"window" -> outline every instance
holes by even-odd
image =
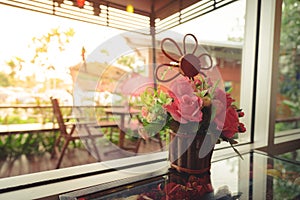
[[[284,0],[282,4],[282,15],[281,19],[280,40],[279,60],[278,69],[278,82],[277,87],[278,87],[276,107],[276,121],[275,128],[276,136],[281,136],[295,132],[300,128],[300,59],[299,61],[300,53],[300,40],[298,34],[300,30],[299,22],[300,24],[299,7],[300,5],[298,1],[294,1]]]
[[[298,21],[288,19],[289,15],[293,12],[294,7],[298,9],[297,1],[279,1],[266,2],[262,0],[261,5],[259,39],[257,66],[256,108],[255,113],[255,133],[254,142],[266,146],[265,150],[272,154],[279,154],[299,148],[299,129],[295,126],[297,115],[299,118],[299,111],[294,109],[293,105],[298,103],[297,95],[299,95],[299,88],[296,87],[299,82],[297,74],[298,70],[296,58],[299,53],[297,40],[290,40],[289,37],[293,36],[293,23]],[[286,80],[289,76],[289,81]],[[291,16],[297,16],[292,14]]]
[[[237,105],[241,107],[247,115],[242,119],[248,130],[246,134],[240,134],[239,143],[250,142],[251,124],[251,119],[252,99],[249,99],[249,94],[253,93],[253,77],[254,63],[253,65],[254,56],[253,51],[255,42],[255,29],[252,24],[256,24],[256,17],[248,13],[255,13],[256,9],[255,4],[251,4],[245,0],[240,0],[190,21],[171,29],[173,31],[181,34],[192,33],[196,36],[201,46],[213,57],[214,63],[218,69],[222,77],[223,83],[226,89],[232,88],[231,94],[236,100]]]

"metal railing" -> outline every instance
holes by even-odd
[[[51,105],[10,105],[8,106],[0,106],[0,124],[14,124],[35,123],[41,123],[54,122],[53,110]],[[64,116],[74,115],[74,111],[76,115],[83,115],[87,117],[106,117],[103,109],[111,106],[60,106]],[[115,107],[121,107],[120,105]]]

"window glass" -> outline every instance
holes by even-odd
[[[51,95],[57,97],[60,101],[61,106],[66,106],[62,110],[64,116],[74,114],[71,106],[75,100],[73,96],[74,82],[82,80],[77,75],[81,65],[92,51],[93,51],[103,42],[123,32],[115,29],[52,16],[21,9],[0,5],[0,15],[4,20],[0,21],[1,27],[6,27],[1,32],[0,45],[0,102],[3,106],[0,110],[0,125],[2,130],[13,128],[9,125],[39,124],[50,125],[54,121],[50,100]],[[191,33],[195,35],[200,43],[211,55],[222,76],[226,90],[231,90],[238,106],[240,102],[242,59],[244,36],[244,30],[245,0],[240,0],[181,25],[171,30],[182,34]],[[19,134],[11,136],[0,136],[0,161],[1,165],[0,178],[55,169],[55,160],[51,159],[52,148],[60,131],[56,130],[41,134]],[[80,142],[72,142],[62,163],[60,168],[96,162],[95,158],[87,153],[84,144]],[[88,92],[83,93],[85,99],[82,105],[105,106],[110,104],[111,95],[106,89],[97,91],[93,87],[91,91],[80,88]],[[150,69],[144,68],[145,63],[152,61],[147,51],[141,53],[142,57],[132,60],[133,55],[129,54],[124,56],[114,64],[128,63],[133,66],[133,70],[137,72],[142,71],[146,74],[151,74]],[[59,33],[64,43],[63,47],[53,45],[43,46],[39,49],[40,53],[49,50],[49,55],[41,54],[36,59],[37,48],[42,37],[49,42],[47,36]],[[108,63],[115,58],[110,57],[113,53],[106,49],[100,49],[101,59]],[[80,111],[86,117],[90,117],[90,113],[94,114],[95,110],[85,109]],[[82,76],[85,81],[83,85],[88,86],[91,76]],[[69,28],[73,29],[69,34],[75,34],[67,39],[65,34]],[[97,110],[97,116],[101,121],[104,116],[99,114],[102,110]],[[109,75],[116,70],[113,66],[107,73]],[[57,45],[61,42],[58,37],[53,41]],[[111,140],[117,143],[117,138],[113,135]],[[80,70],[89,70],[88,66]],[[111,78],[106,85],[110,86]],[[23,16],[18,19],[14,16]],[[133,63],[142,68],[136,67]],[[40,108],[45,105],[45,109]]]
[[[5,19],[0,22],[2,28],[0,40],[0,125],[1,134],[0,139],[0,178],[50,170],[54,170],[58,157],[51,157],[55,140],[60,132],[56,129],[55,131],[50,130],[56,126],[50,100],[51,95],[59,100],[63,116],[72,115],[73,95],[73,83],[76,79],[77,72],[85,58],[102,42],[122,31],[102,26],[96,25],[40,13],[8,6],[0,5],[0,18]],[[60,168],[96,162],[95,158],[87,152],[83,142],[78,141],[70,143],[62,162]],[[86,94],[87,102],[102,99],[102,105],[106,105],[110,94],[104,93],[97,95],[91,92]],[[95,115],[95,109],[85,109],[81,116],[87,118]],[[110,55],[104,48],[101,52],[105,60]],[[24,130],[47,129],[51,131],[41,132],[32,132]],[[14,130],[24,131],[22,133],[10,134]],[[72,118],[69,123],[75,122]]]
[[[299,35],[300,27],[300,19],[299,10],[300,6],[299,1],[295,0],[284,0],[282,4],[282,15],[280,37],[280,51],[278,77],[278,89],[277,98],[275,134],[276,136],[285,135],[289,133],[292,133],[291,130],[300,128],[300,58],[300,39]]]
[[[236,101],[236,105],[240,107],[241,83],[242,61],[243,46],[245,40],[244,36],[245,24],[246,2],[245,0],[240,0],[218,9],[174,28],[172,30],[182,34],[193,33],[197,38],[199,43],[212,57],[215,65],[218,69],[222,77],[225,89],[230,92],[232,96]],[[243,137],[246,139],[240,139],[240,142],[249,141],[248,137]],[[219,147],[228,145],[229,144],[222,143]],[[249,131],[250,127],[248,127]]]
[[[232,88],[232,96],[238,101],[236,102],[239,106],[240,93],[242,53],[243,48],[245,19],[245,0],[241,0],[233,3],[190,21],[172,29],[172,30],[182,34],[192,33],[196,36],[199,42],[210,54],[213,58],[216,65],[221,73],[224,83],[226,89]]]

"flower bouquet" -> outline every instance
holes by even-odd
[[[235,151],[240,155],[232,145],[238,143],[235,139],[237,133],[241,133],[246,131],[244,124],[239,121],[240,117],[244,116],[244,112],[235,105],[235,101],[231,96],[229,92],[225,92],[222,88],[219,80],[214,80],[210,77],[208,72],[213,70],[212,63],[206,66],[201,58],[205,57],[209,58],[208,61],[213,61],[207,53],[203,53],[198,56],[194,55],[196,49],[191,53],[186,54],[185,43],[183,54],[180,50],[181,57],[178,61],[168,54],[163,47],[164,41],[168,40],[176,44],[172,39],[166,38],[162,43],[162,52],[173,61],[173,64],[163,64],[157,67],[156,78],[163,84],[157,84],[157,87],[148,87],[141,95],[142,110],[140,118],[143,125],[143,134],[155,134],[162,131],[169,133],[169,158],[171,167],[180,172],[199,175],[209,173],[212,154],[215,144],[224,141],[229,142]],[[179,69],[179,73],[168,80],[163,79],[159,75],[158,71],[162,66],[175,67]],[[188,34],[184,37],[191,36],[197,41],[193,35]],[[167,85],[164,82],[173,81]]]
[[[142,110],[140,118],[143,125],[142,134],[156,134],[162,131],[169,134],[169,158],[171,169],[187,177],[184,184],[174,184],[173,180],[170,189],[174,194],[177,192],[184,194],[181,189],[197,196],[212,192],[210,177],[211,158],[215,144],[225,141],[231,145],[235,152],[241,156],[233,145],[237,143],[235,139],[238,133],[242,133],[246,131],[244,124],[239,121],[239,118],[244,116],[244,112],[235,104],[235,100],[230,96],[230,91],[224,91],[221,82],[220,76],[215,76],[211,56],[205,52],[197,56],[195,54],[197,46],[197,39],[191,34],[187,34],[183,40],[183,45],[184,49],[182,52],[175,41],[169,38],[163,39],[161,45],[162,51],[172,62],[172,64],[161,64],[156,69],[156,79],[161,82],[154,87],[147,88],[141,95]],[[181,58],[177,60],[164,49],[164,44],[167,40],[173,43],[180,53]],[[196,42],[195,49],[190,53],[186,53],[186,47],[185,40],[190,35]],[[170,78],[164,78],[168,70],[173,68],[177,68],[179,72]],[[162,73],[158,73],[160,69],[166,66],[169,68]],[[171,81],[170,85],[165,83]],[[192,176],[194,181],[190,182]],[[194,186],[190,184],[198,183]]]
[[[234,99],[227,93],[217,88],[207,81],[203,76],[199,75],[192,80],[186,77],[179,78],[172,83],[168,91],[159,87],[155,91],[153,88],[149,88],[141,94],[142,107],[141,118],[145,132],[149,134],[154,134],[161,131],[170,131],[170,145],[184,144],[181,149],[177,149],[177,152],[171,152],[170,159],[175,162],[183,162],[184,157],[177,157],[188,152],[185,150],[190,150],[189,154],[190,158],[186,158],[193,160],[190,164],[195,165],[196,157],[199,155],[199,150],[187,149],[195,141],[195,137],[201,139],[203,143],[205,137],[209,135],[212,143],[210,145],[223,141],[227,141],[232,145],[238,142],[234,139],[236,134],[242,132],[246,131],[244,124],[239,121],[239,117],[245,116],[242,110],[237,108],[234,103]],[[213,146],[205,146],[211,150]],[[221,101],[223,95],[227,98]],[[198,168],[194,165],[193,170]],[[201,143],[195,146],[201,146]]]

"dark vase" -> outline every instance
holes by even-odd
[[[213,147],[208,145],[207,147],[203,145],[206,134],[188,133],[175,133],[171,132],[170,135],[171,142],[169,146],[169,156],[171,168],[175,169],[179,172],[184,172],[190,174],[197,174],[199,175],[205,173],[209,174],[210,170],[212,153],[213,153]],[[211,149],[206,153],[205,153],[204,157],[201,157],[201,148]]]
[[[171,127],[169,149],[170,170],[175,172],[170,174],[168,183],[166,189],[166,199],[185,199],[189,200],[198,199],[213,199],[213,188],[211,183],[210,174],[211,160],[215,144],[217,139],[217,134],[209,133],[211,114],[211,107],[206,107],[202,109],[203,119],[200,123],[192,122],[185,124],[180,124],[177,122],[172,122]]]
[[[211,112],[211,107],[204,107],[202,110],[202,120],[200,123],[196,122],[192,122],[185,124],[180,124],[175,121],[171,123],[170,141],[169,148],[169,158],[171,167],[179,172],[184,172],[190,174],[196,174],[200,175],[204,173],[209,173],[210,171],[211,159],[216,139],[217,139],[215,135],[211,133],[207,133],[210,126]]]

